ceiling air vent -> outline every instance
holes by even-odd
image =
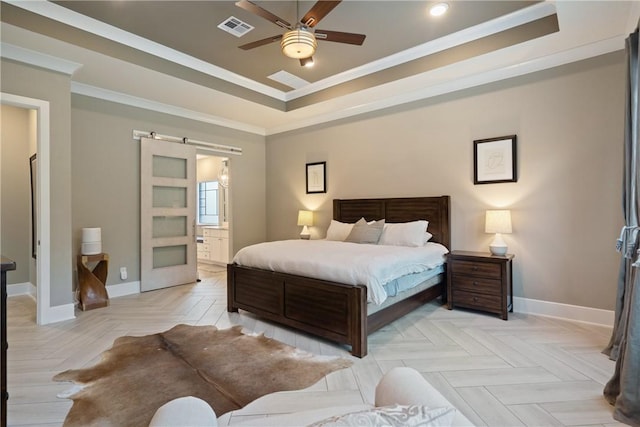
[[[233,16],[231,16],[217,26],[219,28],[227,32],[236,36],[236,37],[240,37],[244,35],[250,31],[254,29],[254,27],[238,19]]]

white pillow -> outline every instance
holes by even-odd
[[[150,422],[149,427],[184,426],[186,425],[194,427],[217,426],[216,414],[208,403],[201,399],[193,396],[188,396],[171,400],[160,407],[155,413]]]
[[[432,236],[425,236],[429,221],[423,220],[416,221],[403,223],[386,223],[378,244],[383,245],[419,247],[423,246]]]
[[[347,237],[353,228],[353,224],[345,223],[334,220],[332,220],[329,227],[327,231],[326,240],[339,241],[344,241]]]
[[[392,406],[378,407],[369,410],[350,413],[331,417],[313,424],[308,427],[338,427],[361,426],[373,426],[406,427],[416,426],[425,427],[434,427],[438,426],[445,427],[451,426],[456,412],[456,408],[448,407],[430,408],[425,406],[417,405],[396,405]]]
[[[427,231],[424,234],[424,244],[426,244],[433,236],[432,234]]]

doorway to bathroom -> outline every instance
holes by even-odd
[[[197,185],[196,194],[197,198],[196,209],[197,259],[198,271],[211,272],[226,271],[226,265],[229,261],[230,247],[230,240],[229,236],[231,219],[230,204],[230,189],[231,185],[230,172],[230,159],[226,157],[207,154],[198,154],[196,163]]]

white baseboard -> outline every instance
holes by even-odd
[[[45,309],[41,320],[41,324],[47,324],[59,322],[75,318],[75,308],[77,304],[74,292],[73,297],[74,303],[51,307]],[[122,296],[136,294],[140,293],[140,281],[130,282],[106,286],[107,292],[110,298],[114,298]],[[25,283],[13,284],[7,286],[7,295],[10,297],[21,295],[30,295],[35,301],[37,297],[37,289],[32,283]]]
[[[615,315],[614,311],[539,300],[519,297],[513,297],[514,312],[518,312],[600,325],[609,327],[613,327]],[[75,318],[74,303],[47,308],[42,324],[58,322]],[[110,299],[140,293],[140,281],[122,283],[105,286]],[[35,301],[37,289],[32,283],[24,283],[7,285],[7,293],[9,297],[20,295],[30,295]]]
[[[129,282],[111,285],[107,285],[106,288],[109,298],[113,298],[130,295],[136,294],[140,293],[140,281],[132,281],[134,282]]]
[[[42,325],[64,321],[74,319],[75,317],[75,304],[70,303],[62,305],[51,307],[45,309],[41,321]]]
[[[33,284],[29,282],[24,282],[26,283],[22,283],[7,285],[7,296],[9,297],[21,295],[28,295],[35,299],[36,297],[36,292],[37,292],[36,288]]]
[[[124,296],[136,294],[140,293],[140,281],[132,281],[134,282],[129,282],[117,284],[109,285],[105,287],[107,294],[110,299]],[[77,290],[73,292],[73,301],[76,306],[79,304]]]
[[[75,304],[73,303],[57,306],[45,308],[42,312],[42,317],[40,320],[40,324],[44,325],[63,321],[73,319],[75,318]],[[21,295],[28,295],[37,303],[37,287],[29,282],[25,283],[13,284],[7,286],[7,297],[13,297]]]
[[[514,312],[518,312],[581,322],[600,325],[609,327],[613,327],[615,316],[615,312],[611,310],[607,310],[566,304],[552,302],[518,297],[513,297]]]

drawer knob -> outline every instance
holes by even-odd
[[[474,286],[478,286],[478,282],[476,281],[474,281],[473,284]]]
[[[477,297],[473,297],[473,301],[476,302],[478,301],[478,298]]]
[[[473,271],[477,271],[478,270],[478,266],[477,265],[473,265],[472,268]]]

